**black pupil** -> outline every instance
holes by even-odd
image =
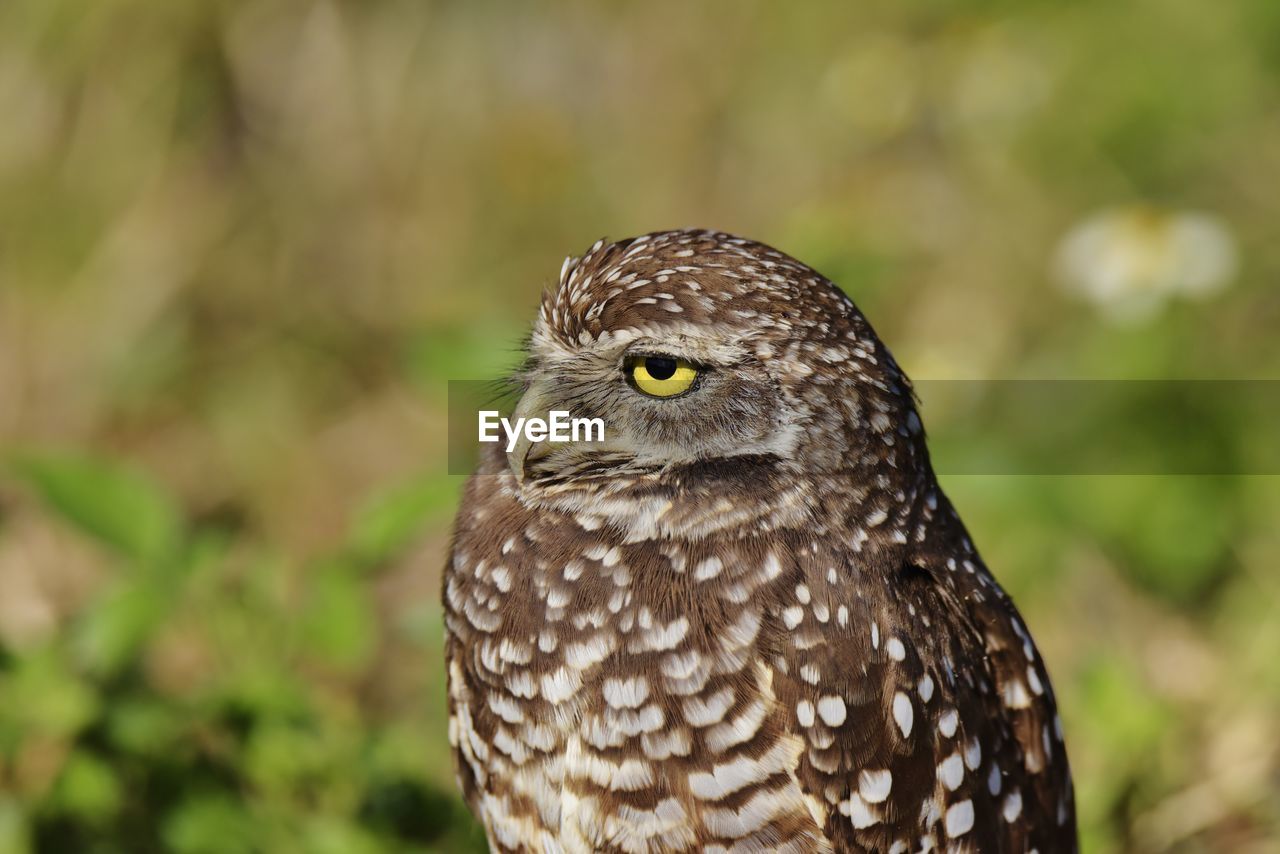
[[[674,359],[659,357],[646,357],[644,365],[647,371],[654,379],[661,380],[669,379],[676,371],[677,363]]]

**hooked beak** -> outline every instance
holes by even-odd
[[[523,486],[533,465],[540,459],[548,455],[551,449],[549,442],[532,442],[528,437],[528,432],[522,429],[517,437],[515,445],[508,454],[508,464],[519,486]],[[548,384],[535,380],[522,396],[511,417],[512,424],[526,424],[530,418],[548,419],[553,402]]]

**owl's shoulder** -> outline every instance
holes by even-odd
[[[927,837],[940,846],[949,838],[964,838],[984,850],[1061,850],[1061,840],[1072,838],[1074,814],[1061,730],[1045,668],[1019,614],[970,545],[957,521],[944,520],[916,541],[878,548],[859,538],[792,539],[787,548],[794,575],[780,588],[781,652],[774,662],[774,688],[781,706],[807,745],[795,770],[802,785],[824,810],[824,830],[834,840],[881,851],[903,843],[912,851]],[[1058,838],[1031,838],[1046,827],[1064,828]]]

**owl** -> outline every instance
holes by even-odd
[[[487,448],[464,492],[444,577],[449,728],[460,787],[495,851],[1063,852],[1076,850],[1074,799],[1062,728],[1043,661],[1019,613],[987,569],[932,471],[911,384],[851,300],[815,270],[766,245],[719,232],[680,230],[596,245],[564,263],[557,286],[544,295],[518,379],[522,394],[511,421],[559,411],[604,422],[604,435],[577,442],[538,441],[529,433]]]

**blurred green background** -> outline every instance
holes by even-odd
[[[1280,3],[1263,0],[636,3],[8,0],[0,4],[0,852],[343,852],[483,850],[483,842],[454,793],[445,736],[438,581],[461,478],[446,474],[446,382],[501,372],[564,257],[600,238],[693,224],[731,230],[772,243],[818,267],[850,292],[914,378],[1275,378],[1280,367]],[[1076,780],[1087,851],[1276,851],[1280,841],[1280,482],[1274,477],[965,476],[943,477],[990,564],[1026,612],[1057,683]],[[1241,449],[1278,440],[1243,422],[1231,438]],[[924,400],[925,423],[943,440],[946,425]]]

